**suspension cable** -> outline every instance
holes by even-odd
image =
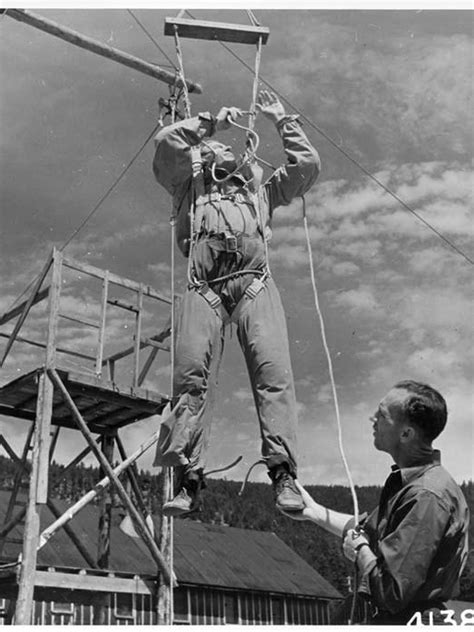
[[[153,43],[156,47],[163,55],[169,62],[171,67],[176,71],[177,70],[176,66],[168,55],[160,46],[154,37],[150,33],[143,24],[133,12],[128,8],[127,11],[143,31]]]

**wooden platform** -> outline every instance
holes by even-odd
[[[261,38],[262,44],[266,44],[269,36],[269,29],[265,27],[236,24],[229,24],[217,22],[201,21],[193,19],[173,18],[165,18],[164,34],[172,36],[177,28],[180,37],[209,40],[223,41],[235,43],[252,44],[257,44]]]
[[[168,402],[167,396],[142,388],[125,387],[94,376],[68,370],[58,369],[58,373],[79,411],[92,432],[103,434],[155,414],[160,414]],[[16,379],[0,388],[0,413],[8,416],[30,420],[35,419],[39,377],[43,369],[39,368]],[[76,424],[60,393],[56,390],[54,391],[52,423],[58,426],[77,429]]]

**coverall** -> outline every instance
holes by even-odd
[[[268,468],[286,464],[291,475],[296,476],[295,444],[297,419],[295,394],[285,317],[278,291],[270,275],[263,276],[267,269],[264,243],[271,235],[271,222],[274,209],[307,192],[319,175],[320,165],[318,152],[313,148],[295,116],[287,115],[276,123],[288,162],[274,171],[266,183],[253,192],[239,176],[219,185],[207,174],[204,179],[204,195],[197,201],[202,217],[191,253],[193,276],[198,284],[189,283],[182,300],[176,326],[174,384],[174,401],[179,402],[172,414],[161,426],[154,465],[184,467],[184,476],[204,470],[211,420],[206,413],[209,386],[215,378],[222,351],[225,325],[230,319],[236,324],[239,343],[245,356],[260,426],[262,456]],[[172,195],[178,246],[187,257],[191,237],[189,210],[193,199],[191,149],[212,133],[212,117],[206,112],[197,116],[165,127],[156,136],[153,169],[157,181]],[[264,279],[263,288],[253,298],[244,292],[256,278]],[[215,283],[213,279],[244,270],[253,270]]]

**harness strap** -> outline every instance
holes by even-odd
[[[250,302],[255,299],[258,294],[265,288],[267,279],[268,279],[270,274],[266,273],[263,277],[254,279],[246,289],[241,298],[235,307],[229,319],[231,323],[236,323],[247,308]]]
[[[192,285],[190,289],[193,289],[201,295],[208,304],[220,317],[225,325],[229,322],[229,315],[222,302],[222,300],[206,283],[202,283],[199,285],[196,284]]]
[[[221,299],[207,284],[203,284],[200,286],[195,288],[198,293],[204,298],[213,309],[217,309],[222,303]]]

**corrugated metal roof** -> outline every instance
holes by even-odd
[[[190,520],[174,520],[174,568],[178,581],[182,583],[242,590],[252,590],[299,595],[317,596],[321,598],[341,598],[339,592],[314,569],[273,533],[206,524]],[[156,572],[156,567],[146,547],[140,539],[130,538],[118,528],[121,518],[119,512],[115,511],[112,523],[110,569],[116,572],[153,576]],[[60,529],[39,552],[38,565],[84,569],[87,565],[64,531]],[[87,506],[69,523],[74,529],[78,537],[95,560],[97,550],[99,512],[96,506]],[[9,492],[0,492],[0,519],[1,523],[8,502]],[[16,558],[20,549],[18,545],[5,545],[4,557]],[[54,521],[53,514],[46,508],[42,521],[42,529]],[[54,500],[59,510],[63,511],[68,507],[64,501]],[[19,538],[21,529],[17,526],[11,536]]]

